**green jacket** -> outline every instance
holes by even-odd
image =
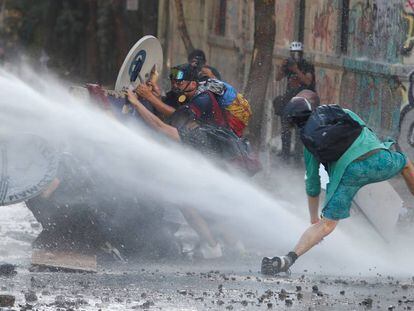
[[[364,126],[363,130],[359,136],[342,156],[339,160],[329,163],[327,169],[329,177],[329,182],[327,185],[325,201],[323,206],[326,206],[337,188],[342,177],[348,165],[356,159],[370,151],[377,149],[389,149],[393,143],[393,142],[382,143],[378,138],[367,126],[366,128],[364,121],[360,117],[350,110],[344,109],[352,118]],[[305,148],[304,151],[304,155],[306,171],[305,180],[307,194],[312,197],[315,197],[319,195],[321,191],[321,186],[319,172],[319,168],[320,164],[312,154]]]

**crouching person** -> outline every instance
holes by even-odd
[[[128,99],[143,119],[151,127],[175,141],[183,143],[197,150],[210,158],[218,160],[223,160],[237,169],[239,169],[248,174],[253,175],[261,169],[260,163],[255,159],[250,156],[247,143],[241,138],[236,135],[232,130],[214,125],[202,123],[198,120],[196,115],[190,107],[179,109],[175,114],[175,126],[164,123],[162,120],[145,108],[132,91],[128,91]],[[211,258],[222,257],[221,247],[217,242],[210,229],[210,227],[204,217],[200,214],[198,210],[192,207],[179,207],[182,213],[191,227],[197,232],[201,239],[204,246],[200,251],[205,259]]]
[[[401,173],[410,191],[414,194],[414,167],[411,161],[402,153],[390,150],[392,143],[384,143],[379,140],[373,131],[368,128],[360,117],[351,111],[335,105],[326,106],[318,106],[319,100],[318,96],[313,91],[302,91],[288,103],[283,113],[290,123],[298,127],[301,139],[305,147],[304,154],[306,170],[306,176],[305,180],[311,226],[305,231],[294,249],[285,256],[269,257],[262,258],[261,272],[269,276],[288,271],[295,261],[333,231],[340,220],[349,217],[352,199],[361,187],[366,185],[387,180],[400,173]],[[319,167],[322,163],[329,174],[330,181],[327,191],[320,219],[318,212],[319,204],[320,184]]]

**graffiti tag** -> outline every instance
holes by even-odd
[[[414,0],[407,0],[405,6],[405,11],[402,13],[402,17],[406,20],[408,24],[406,36],[406,39],[403,44],[401,51],[402,55],[409,55],[412,50],[414,47]]]

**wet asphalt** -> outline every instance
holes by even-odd
[[[368,278],[322,276],[306,271],[275,277],[264,277],[258,273],[257,261],[253,258],[243,258],[232,263],[228,261],[170,262],[151,262],[107,263],[99,268],[98,274],[91,274],[52,272],[30,272],[24,267],[17,267],[17,274],[9,277],[0,277],[0,294],[10,294],[16,297],[15,307],[9,310],[194,310],[254,310],[259,309],[294,310],[411,310],[414,306],[414,283],[412,279],[397,279],[380,275]]]
[[[414,281],[412,276],[397,278],[379,274],[370,277],[354,276],[326,276],[320,271],[301,270],[301,265],[293,266],[293,274],[274,277],[264,277],[259,272],[260,257],[256,255],[235,256],[218,260],[180,260],[146,261],[138,259],[126,262],[98,260],[98,273],[30,272],[31,241],[37,236],[41,229],[25,207],[2,207],[0,221],[0,264],[7,262],[16,266],[16,274],[7,269],[0,274],[0,304],[5,294],[15,298],[14,307],[0,307],[0,311],[9,310],[139,310],[410,310],[414,308]]]

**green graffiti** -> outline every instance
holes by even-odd
[[[349,56],[354,57],[366,57],[372,60],[381,61],[392,63],[397,63],[401,61],[401,47],[405,39],[404,34],[406,26],[407,26],[401,13],[403,8],[401,0],[392,1],[382,0],[368,0],[364,1],[356,0],[351,2],[351,7],[349,15],[349,27],[348,50]]]
[[[343,76],[341,88],[340,99],[341,104],[352,109],[356,112],[367,122],[368,126],[377,132],[383,138],[387,137],[397,138],[399,131],[399,125],[400,109],[402,98],[400,90],[400,84],[396,78],[370,74],[366,72],[362,72],[346,71]]]

